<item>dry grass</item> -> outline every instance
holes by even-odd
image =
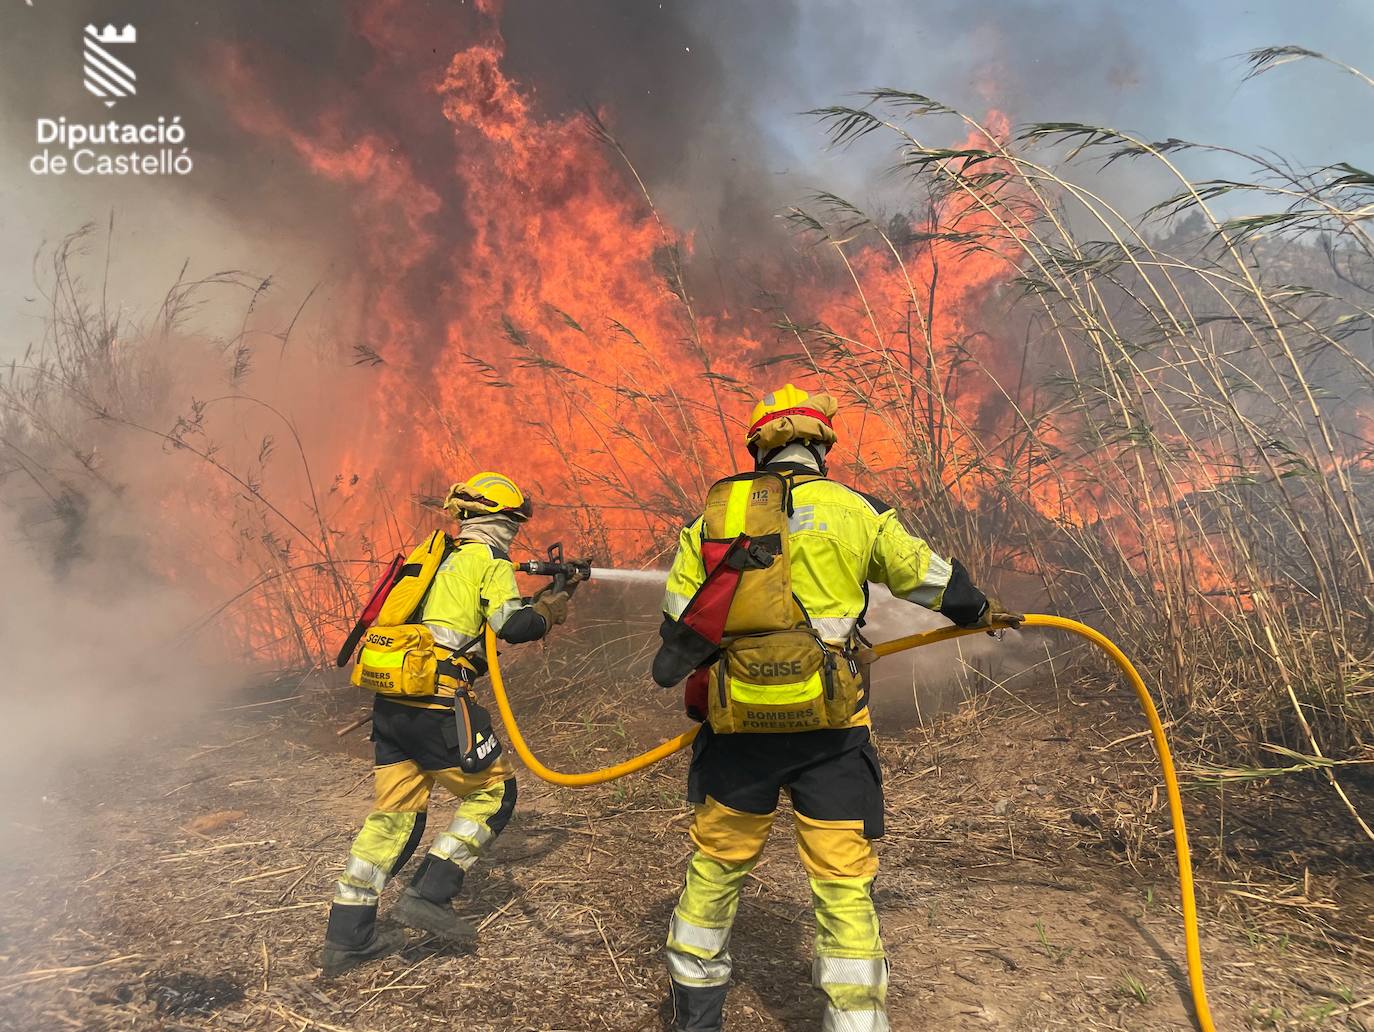
[[[914,472],[921,512],[955,541],[982,533],[991,554],[1040,579],[1057,611],[1078,613],[1104,627],[1158,676],[1170,713],[1201,747],[1232,756],[1285,747],[1303,754],[1296,769],[1320,768],[1367,835],[1373,835],[1340,785],[1329,754],[1367,763],[1374,734],[1371,566],[1366,534],[1372,477],[1368,295],[1374,291],[1374,251],[1365,225],[1374,179],[1351,166],[1299,170],[1258,155],[1228,154],[1248,178],[1192,182],[1179,164],[1204,148],[1176,140],[1154,143],[1101,127],[1055,122],[1001,134],[916,93],[882,90],[865,107],[817,111],[838,145],[875,133],[893,139],[899,172],[935,198],[922,245],[906,252],[881,225],[835,197],[821,198],[826,220],[799,212],[794,216],[826,241],[875,235],[907,272],[912,312],[929,311],[938,280],[935,242],[1004,261],[1028,315],[1022,368],[1039,365],[1044,393],[995,378],[983,356],[983,373],[1004,393],[1012,420],[970,426],[951,387],[956,364],[981,360],[960,341],[939,340],[919,318],[904,353],[927,355],[923,369],[893,346],[861,352],[816,329],[819,372],[836,362],[854,368],[855,401],[896,422],[895,437],[911,443],[903,476]],[[1180,184],[1178,193],[1131,220],[1071,176],[1079,164],[1130,161],[1155,162]],[[955,149],[928,145],[919,133],[940,120],[953,120],[976,141]],[[1256,71],[1271,68],[1274,57],[1256,54]],[[1320,284],[1290,278],[1315,271]],[[1265,214],[1235,214],[1241,204]]]

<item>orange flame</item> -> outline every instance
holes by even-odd
[[[841,397],[839,464],[864,479],[909,485],[918,415],[944,406],[942,440],[924,444],[950,456],[950,489],[966,509],[993,495],[1000,470],[959,460],[981,439],[995,439],[1016,427],[1018,400],[998,385],[1024,381],[1019,349],[997,346],[979,317],[986,299],[1015,274],[1019,254],[1009,239],[1005,252],[964,247],[958,234],[932,234],[937,222],[975,236],[993,221],[973,190],[945,198],[928,225],[908,223],[918,242],[831,243],[820,255],[792,260],[785,316],[750,309],[698,311],[682,279],[693,243],[665,225],[616,151],[588,132],[585,118],[544,112],[531,89],[503,72],[498,3],[487,0],[467,29],[471,40],[408,99],[433,137],[421,140],[353,128],[346,102],[303,119],[264,84],[268,77],[240,49],[217,52],[232,116],[240,126],[263,138],[281,140],[307,171],[343,189],[361,242],[359,267],[350,287],[361,303],[360,338],[380,358],[367,395],[349,400],[349,422],[334,424],[337,494],[357,503],[347,516],[353,528],[384,527],[400,500],[487,467],[504,470],[532,492],[546,512],[530,534],[593,543],[605,559],[637,559],[665,546],[714,478],[737,467],[744,417],[757,390],[790,379],[825,387]],[[1087,469],[1079,477],[1028,476],[1025,500],[1048,524],[1110,525],[1125,563],[1150,566],[1139,525],[1152,517]],[[422,29],[392,19],[393,5],[379,2],[359,14],[358,32],[396,64],[431,46]],[[1225,475],[1221,458],[1166,490],[1154,484],[1160,503],[1213,488]],[[1199,582],[1221,586],[1232,579],[1216,553],[1190,555]],[[399,548],[419,530],[405,521],[367,536]],[[1008,135],[1007,119],[995,112],[970,144],[994,143]],[[412,155],[441,136],[452,162],[441,169]],[[1041,428],[1042,447],[1058,446],[1054,428]],[[941,393],[957,371],[963,386],[947,398]],[[796,327],[820,328],[805,340]]]

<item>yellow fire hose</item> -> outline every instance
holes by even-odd
[[[1200,1032],[1216,1032],[1206,994],[1200,946],[1191,860],[1184,815],[1173,760],[1156,707],[1142,679],[1126,655],[1109,639],[1089,626],[1070,619],[1044,614],[1027,614],[1023,626],[1055,628],[1076,634],[1094,643],[1112,659],[1132,685],[1149,724],[1166,787],[1175,844],[1185,936],[1187,968],[1193,1005]],[[611,781],[646,768],[688,746],[698,733],[695,727],[619,764],[581,773],[565,773],[549,769],[533,755],[519,729],[509,703],[497,655],[495,634],[488,626],[485,638],[486,655],[492,680],[493,693],[514,750],[527,767],[541,779],[564,787],[581,787]],[[873,651],[880,657],[986,630],[982,628],[945,627],[876,644]]]

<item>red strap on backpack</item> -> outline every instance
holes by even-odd
[[[340,650],[336,659],[337,666],[343,667],[349,662],[358,643],[368,628],[373,624],[397,581],[404,562],[404,555],[397,554],[390,563],[381,579],[380,578],[362,612]]]
[[[747,549],[749,541],[743,534],[732,541],[708,541],[702,543],[702,556],[706,574],[703,584],[690,601],[680,617],[681,622],[714,643],[719,644],[722,638],[730,607],[739,585],[743,570],[742,565],[726,562],[734,551]]]
[[[678,620],[679,625],[696,637],[697,648],[689,652],[693,665],[715,653],[709,646],[719,647],[731,606],[745,568],[748,564],[746,557],[751,544],[750,539],[742,534],[730,541],[703,541],[702,556],[706,577]],[[704,720],[707,713],[709,667],[701,666],[692,669],[684,685],[684,708],[691,719]]]
[[[710,667],[703,667],[693,671],[684,684],[684,706],[687,717],[697,721],[703,721],[707,719],[709,708],[708,696],[710,671]]]

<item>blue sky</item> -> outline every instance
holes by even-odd
[[[1374,74],[1374,5],[1365,0],[1298,3],[1282,0],[1207,3],[1159,0],[1147,3],[1029,0],[970,3],[897,0],[809,0],[795,5],[795,16],[782,28],[760,23],[716,4],[699,5],[697,23],[716,35],[730,94],[749,97],[749,110],[767,137],[774,171],[799,184],[809,182],[860,195],[871,188],[871,168],[858,168],[851,158],[820,153],[824,142],[812,121],[790,113],[831,103],[875,85],[916,89],[977,116],[995,106],[1018,123],[1039,120],[1091,121],[1159,138],[1172,136],[1246,149],[1266,148],[1314,165],[1342,160],[1374,166],[1374,135],[1369,131],[1374,89],[1330,67],[1310,62],[1294,63],[1246,83],[1242,52],[1273,44],[1296,44],[1326,53]]]

